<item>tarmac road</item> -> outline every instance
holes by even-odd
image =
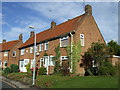
[[[7,83],[8,82],[2,81],[0,79],[0,89],[5,90],[18,90],[16,87],[11,84]]]

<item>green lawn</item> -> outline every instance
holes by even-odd
[[[36,86],[42,88],[118,88],[118,79],[117,77],[105,76],[98,76],[100,77],[96,76],[76,76],[72,77],[68,76],[52,75],[39,75],[38,77],[37,75],[36,82]],[[13,80],[21,81],[22,82],[26,83],[30,85],[32,85],[32,76],[29,76],[25,73],[12,73],[8,75],[7,76],[7,77]]]
[[[70,79],[63,82],[59,82],[56,86],[53,87],[55,88],[117,88],[118,86],[118,78],[116,77],[74,77]]]

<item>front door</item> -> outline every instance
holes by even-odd
[[[27,72],[26,66],[29,62],[29,59],[22,59],[24,60],[20,60],[19,65],[20,72]]]
[[[49,62],[49,56],[44,56],[44,66],[47,70],[47,74],[48,74],[48,70]]]

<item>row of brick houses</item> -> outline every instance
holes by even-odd
[[[61,62],[60,63],[61,65],[65,63],[68,59],[67,54],[65,47],[72,44],[72,42],[76,43],[80,40],[81,41],[82,51],[82,55],[84,55],[84,54],[91,45],[91,43],[101,41],[99,42],[105,43],[104,39],[92,15],[92,8],[90,5],[86,5],[85,8],[85,13],[79,16],[67,21],[62,23],[58,25],[53,21],[52,20],[50,28],[41,32],[36,34],[36,41],[37,39],[36,46],[37,51],[36,53],[40,55],[36,56],[36,63],[38,66],[39,67],[43,66],[46,67],[47,71],[47,74],[52,74],[54,71],[54,63],[53,59],[55,55],[55,53],[54,49],[59,45],[60,45],[61,56],[60,58]],[[22,35],[19,36],[19,40],[2,43],[2,49],[0,50],[2,54],[2,60],[0,60],[3,63],[4,67],[6,62],[7,62],[7,66],[10,66],[10,64],[18,64],[21,72],[26,72],[26,67],[25,67],[29,62],[31,68],[33,67],[34,57],[34,32],[32,31],[28,40],[24,43],[22,43]],[[80,65],[82,62],[82,60],[81,59],[78,63],[77,68],[77,74],[82,75],[84,75],[85,71],[83,66],[82,68]],[[71,67],[70,70],[72,71]],[[47,56],[44,55],[47,54]]]

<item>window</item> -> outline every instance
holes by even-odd
[[[44,61],[42,57],[40,60],[40,67],[44,66]]]
[[[15,57],[16,57],[16,51],[13,51],[12,56]]]
[[[84,46],[84,34],[80,34],[80,38],[81,46]]]
[[[45,42],[45,50],[48,50],[49,46],[48,42]]]
[[[40,44],[39,47],[39,51],[43,51],[43,44]]]
[[[55,65],[54,58],[53,56],[50,56],[50,57],[49,61],[50,59],[49,64],[50,66],[54,66]]]
[[[60,38],[60,47],[66,47],[68,44],[68,36],[67,36]]]
[[[68,60],[68,57],[66,56],[61,56],[61,60]]]
[[[7,60],[4,61],[4,66],[7,66]]]
[[[33,53],[33,47],[30,47],[30,53]]]
[[[29,67],[33,68],[34,66],[34,59],[32,59],[31,62],[31,66]]]
[[[2,67],[2,61],[0,59],[0,67]]]
[[[25,55],[24,54],[25,49],[21,49],[21,55]]]
[[[5,51],[4,54],[4,56],[8,56],[8,51]]]

